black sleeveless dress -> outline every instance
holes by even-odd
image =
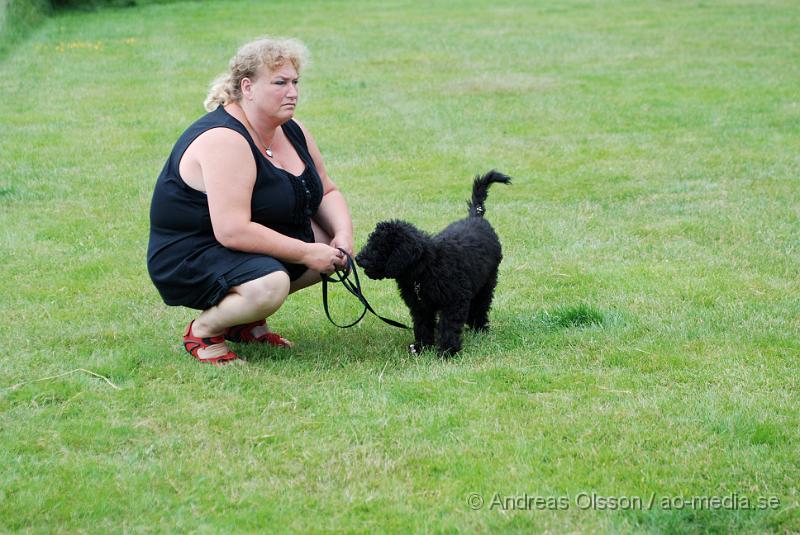
[[[259,150],[243,124],[220,107],[198,120],[185,131],[175,145],[156,182],[150,210],[150,231],[147,261],[149,275],[166,304],[204,310],[219,303],[232,287],[277,271],[285,271],[293,281],[306,271],[306,266],[282,262],[270,256],[243,252],[226,248],[215,239],[211,222],[206,194],[190,187],[179,176],[179,163],[186,149],[201,133],[214,128],[223,127],[237,131],[249,142],[256,164],[257,174],[251,201],[251,219],[280,233],[310,243],[314,241],[310,218],[316,213],[322,198],[322,183],[309,153],[306,140],[298,124],[290,120],[281,128],[306,166],[300,177],[274,166]]]

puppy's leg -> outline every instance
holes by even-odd
[[[411,347],[412,353],[419,353],[434,345],[434,338],[436,319],[436,311],[427,307],[420,303],[414,303],[414,305],[409,307],[412,316],[415,341]]]
[[[439,332],[438,351],[439,355],[444,357],[456,354],[462,349],[462,336],[463,328],[468,316],[469,310],[469,302],[466,301],[453,304],[442,310],[439,322]]]
[[[493,294],[497,283],[497,272],[495,271],[484,286],[480,289],[471,302],[469,316],[466,324],[472,329],[478,331],[483,331],[488,330],[489,324],[488,316],[493,298]]]

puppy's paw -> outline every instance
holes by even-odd
[[[417,355],[430,348],[431,346],[416,342],[409,345],[409,352],[414,355]]]
[[[459,352],[461,348],[451,347],[439,347],[437,350],[437,355],[442,359],[448,359],[454,356]]]

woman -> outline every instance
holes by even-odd
[[[289,294],[320,281],[320,277],[346,265],[346,258],[339,248],[353,254],[352,222],[345,199],[328,176],[319,149],[305,127],[293,119],[297,103],[299,74],[308,51],[298,40],[262,38],[244,45],[230,62],[228,72],[214,82],[204,105],[209,112],[188,128],[178,140],[157,181],[151,205],[151,227],[148,254],[148,272],[166,304],[185,306],[203,311],[187,326],[183,340],[185,349],[201,362],[220,364],[238,359],[226,341],[292,346],[290,341],[268,330],[265,320],[281,306]]]

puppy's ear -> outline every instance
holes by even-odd
[[[393,279],[397,278],[405,272],[419,257],[419,251],[415,252],[415,248],[413,243],[405,242],[400,242],[392,252],[386,262],[386,276]]]
[[[409,267],[418,262],[422,254],[422,248],[416,241],[406,241],[400,243],[397,247],[391,254],[388,259],[385,267],[386,275],[390,278],[396,278],[404,273]]]

